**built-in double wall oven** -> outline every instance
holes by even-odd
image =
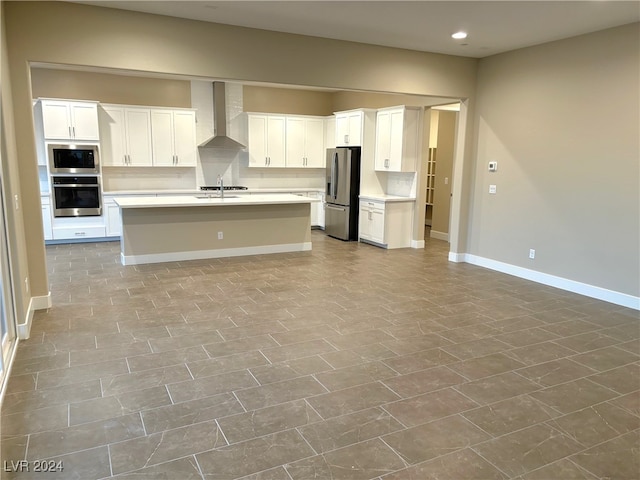
[[[99,150],[97,145],[49,144],[47,148],[51,186],[53,194],[53,217],[98,216],[102,214],[101,188],[101,181],[99,163]]]

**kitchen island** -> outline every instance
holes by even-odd
[[[121,260],[123,265],[128,265],[261,254],[306,251],[311,250],[310,206],[317,199],[291,194],[237,196],[225,194],[223,199],[214,194],[209,197],[202,195],[185,197],[163,196],[142,198],[138,197],[122,197],[115,200],[121,211],[122,230],[121,237]]]

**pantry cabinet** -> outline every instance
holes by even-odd
[[[100,141],[97,107],[97,102],[86,102],[44,99],[41,102],[42,119],[43,131],[45,140],[86,141]]]
[[[419,127],[420,109],[409,107],[400,106],[377,110],[376,119],[375,171],[401,172],[415,172],[417,163],[419,148],[418,142],[419,138]]]
[[[151,109],[152,160],[153,166],[195,167],[197,162],[196,143],[196,134],[195,111],[186,110]]]
[[[325,168],[324,141],[324,121],[322,118],[297,116],[286,116],[286,155],[285,162],[287,167],[310,168]]]
[[[286,144],[285,146],[286,119],[285,116],[279,116],[260,114],[248,114],[247,120],[248,124],[248,141],[249,163],[249,167],[264,167],[268,168],[279,167],[285,167]]]
[[[102,105],[100,109],[100,124],[102,139],[102,166],[152,166],[151,110],[147,108],[139,108],[110,105]]]

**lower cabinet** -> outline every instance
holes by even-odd
[[[318,199],[318,201],[310,204],[310,218],[311,216],[310,224],[312,228],[317,228],[324,229],[325,227],[324,193],[316,191],[309,192],[292,192],[293,194],[302,196],[306,196],[310,198]]]
[[[106,237],[119,237],[121,234],[121,221],[120,208],[115,202],[114,197],[106,197],[105,195],[103,209],[105,219]]]
[[[42,212],[43,226],[44,240],[53,240],[52,219],[52,214],[50,202],[50,198],[47,196],[42,196],[41,199]]]
[[[85,226],[63,227],[53,227],[53,240],[89,239],[101,238],[105,237],[105,229],[104,225],[95,224],[90,226],[89,224]]]
[[[385,223],[384,224],[385,208],[385,202],[361,201],[359,209],[359,236],[360,240],[365,240],[379,244],[386,247],[384,231]]]
[[[413,216],[413,208],[414,202],[386,202],[382,200],[361,198],[359,209],[359,240],[389,249],[411,247]]]

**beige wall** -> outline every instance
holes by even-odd
[[[137,76],[133,76],[44,68],[31,68],[32,91],[35,99],[41,97],[86,100],[94,100],[107,103],[185,108],[191,108],[190,82],[186,80],[160,79]]]
[[[299,245],[311,242],[310,203],[299,204],[273,204],[246,206],[178,207],[156,208],[126,208],[122,210],[123,236],[123,255],[128,256],[153,255],[186,252],[199,252],[222,249],[262,247],[282,245]],[[212,232],[223,232],[223,240],[218,240]]]
[[[298,89],[289,89],[268,87],[248,86],[243,86],[243,109],[247,112],[256,112],[311,115],[327,116],[333,113],[332,106],[333,92],[314,91]]]
[[[27,288],[29,282],[25,282],[29,277],[29,263],[32,253],[36,260],[44,258],[44,246],[34,241],[30,252],[26,239],[23,213],[24,209],[23,197],[21,189],[18,157],[16,145],[16,135],[13,111],[13,99],[11,95],[11,84],[6,36],[5,11],[5,3],[0,4],[0,37],[1,53],[0,76],[0,111],[1,121],[0,134],[2,170],[2,186],[4,198],[8,200],[5,207],[6,215],[5,220],[8,227],[8,246],[11,259],[11,273],[14,292],[14,299],[17,322],[21,324],[26,322],[30,295]],[[12,199],[17,195],[20,209],[16,210]],[[40,223],[40,235],[42,230]]]
[[[640,197],[639,193],[640,173],[639,121],[640,97],[640,29],[637,23],[480,60],[476,118],[477,164],[471,208],[470,253],[498,261],[636,296],[640,296]],[[486,166],[490,160],[498,160],[498,172],[489,173]],[[488,195],[489,183],[497,185],[497,195]],[[536,249],[535,261],[528,258],[529,248]]]
[[[40,219],[40,211],[31,101],[29,62],[172,74],[213,79],[251,81],[345,89],[463,98],[474,96],[477,60],[472,59],[236,27],[63,2],[11,2],[6,5],[7,33],[16,129],[17,153],[20,159],[20,185],[23,192],[24,215],[32,219]],[[33,295],[44,295],[48,291],[41,222],[33,220],[26,225],[27,252]],[[459,224],[465,238],[466,218],[459,218]],[[459,178],[469,184],[468,167]],[[467,188],[458,190],[463,202]],[[60,28],[71,23],[74,28]],[[470,159],[468,148],[464,158]]]
[[[342,111],[360,108],[382,108],[400,105],[413,106],[428,106],[442,104],[447,102],[447,100],[439,97],[430,97],[410,95],[403,95],[384,93],[364,92],[343,91],[337,92],[333,95],[333,111]]]

